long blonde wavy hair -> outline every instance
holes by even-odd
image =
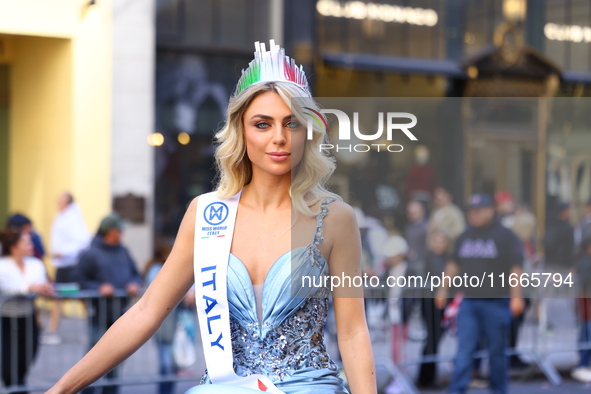
[[[320,112],[318,104],[294,83],[280,81],[253,84],[237,95],[231,98],[228,106],[225,126],[215,134],[215,138],[219,145],[215,153],[215,160],[218,171],[217,184],[216,190],[219,198],[223,199],[232,197],[251,181],[252,175],[252,164],[246,152],[246,145],[244,135],[243,118],[244,114],[254,99],[265,92],[274,92],[278,94],[292,111],[294,116],[304,125],[308,123],[299,105],[292,105],[292,99],[304,98],[306,105]],[[335,169],[335,158],[322,154],[319,149],[319,144],[328,142],[326,131],[319,125],[312,122],[313,138],[305,142],[305,147],[302,159],[292,170],[292,180],[290,191],[293,211],[309,216],[313,216],[319,213],[312,211],[311,207],[325,197],[333,197],[342,200],[338,195],[329,191],[325,188],[325,183]]]

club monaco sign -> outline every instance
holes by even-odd
[[[342,2],[335,0],[319,0],[316,5],[316,9],[320,15],[328,17],[336,17],[363,20],[372,20],[422,26],[435,26],[438,21],[438,15],[435,10],[429,9],[410,7],[405,7],[393,5],[358,1],[350,1]]]
[[[551,23],[547,23],[544,27],[544,34],[547,39],[558,41],[568,41],[576,43],[584,42],[589,44],[591,41],[591,27],[574,25],[563,25]]]

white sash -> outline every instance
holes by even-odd
[[[233,360],[227,291],[227,268],[235,223],[240,193],[226,200],[220,200],[215,191],[199,196],[195,224],[194,251],[194,265],[196,300],[197,311],[207,370],[211,383],[238,386],[275,394],[283,394],[266,376],[256,373],[246,377],[241,377],[235,374],[233,367]]]

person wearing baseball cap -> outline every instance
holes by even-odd
[[[491,391],[497,393],[507,393],[509,379],[507,358],[505,352],[511,315],[517,316],[523,312],[524,304],[520,287],[501,286],[499,275],[504,274],[506,279],[513,273],[522,274],[523,252],[521,242],[514,233],[502,225],[496,216],[493,200],[487,193],[476,193],[469,198],[467,207],[469,227],[458,237],[451,260],[446,265],[445,274],[451,277],[457,276],[471,278],[485,279],[481,286],[472,281],[462,282],[464,297],[459,310],[457,325],[458,347],[450,389],[450,393],[464,393],[470,380],[473,368],[473,357],[478,348],[481,337],[485,337],[488,346],[490,370],[489,377]],[[449,284],[444,282],[437,293],[436,303],[438,307],[443,308],[447,300]],[[491,286],[490,274],[494,280]]]
[[[104,237],[110,230],[117,230],[117,234],[120,235],[123,229],[123,222],[117,214],[111,214],[102,219],[97,233]]]
[[[131,296],[137,295],[140,288],[141,278],[137,270],[136,265],[127,248],[122,245],[122,235],[124,224],[121,218],[116,214],[110,214],[102,219],[96,235],[92,241],[90,248],[82,252],[78,264],[78,271],[81,289],[97,290],[103,298],[91,299],[91,305],[94,311],[90,319],[91,329],[90,347],[94,346],[106,331],[123,313],[127,306],[127,299],[114,297],[116,293],[124,291]],[[104,388],[103,393],[115,394],[118,392],[118,387],[109,385]],[[116,378],[118,374],[118,367],[107,374],[107,378]],[[86,388],[81,393],[93,393],[92,388]]]

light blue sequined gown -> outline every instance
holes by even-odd
[[[280,257],[271,267],[264,282],[262,301],[262,327],[258,321],[255,296],[249,274],[243,263],[234,255],[230,255],[228,269],[228,296],[235,370],[238,375],[245,376],[255,373],[266,375],[281,390],[288,394],[340,394],[348,393],[338,375],[338,368],[328,355],[324,344],[323,331],[328,305],[328,289],[323,287],[301,287],[302,276],[321,277],[328,274],[328,264],[317,248],[323,243],[323,232],[324,218],[328,212],[328,204],[335,199],[324,199],[321,205],[321,211],[317,216],[317,225],[312,243],[306,247],[295,248]],[[252,394],[260,391],[210,383],[206,373],[201,385],[191,389],[185,394]],[[298,290],[292,295],[292,288]]]

